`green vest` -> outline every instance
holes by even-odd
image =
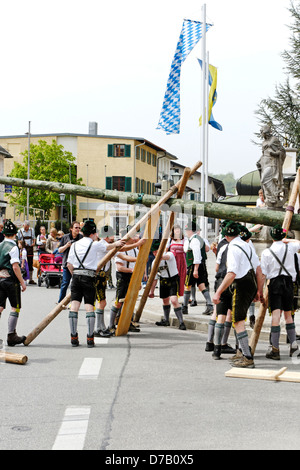
[[[189,245],[188,250],[186,253],[186,259],[187,267],[188,267],[194,264],[194,258],[192,249],[190,247],[190,243],[193,238],[197,238],[197,239],[200,243],[200,247],[202,259],[202,263],[203,262],[207,259],[207,257],[205,249],[205,243],[203,239],[198,235],[193,235],[189,241]]]
[[[12,242],[4,240],[0,245],[0,270],[2,269],[6,269],[13,278],[16,278],[10,261],[11,259],[10,255],[9,254],[13,247],[16,246],[16,243],[10,243]]]

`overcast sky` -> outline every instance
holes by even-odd
[[[256,162],[260,156],[260,148],[250,142],[259,128],[254,112],[261,99],[274,95],[275,84],[284,81],[284,63],[279,54],[289,46],[290,0],[208,0],[202,2],[198,0],[54,0],[15,0],[10,2],[1,1],[1,95],[0,136],[26,133],[31,120],[31,133],[88,133],[89,120],[98,122],[98,134],[144,137],[178,157],[180,163],[189,167],[200,158],[200,130],[198,123],[201,107],[201,75],[197,57],[201,58],[201,40],[183,64],[181,76],[181,131],[179,135],[167,135],[157,127],[171,64],[184,18],[201,20],[201,7],[206,3],[207,21],[214,24],[207,34],[207,47],[211,63],[218,68],[218,100],[213,110],[214,117],[223,127],[223,133],[210,127],[209,138],[209,172],[216,174],[232,171],[237,178],[248,172],[256,169]]]

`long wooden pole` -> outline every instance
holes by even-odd
[[[160,262],[165,250],[167,242],[174,224],[175,213],[172,211],[167,222],[157,254],[153,262],[150,274],[142,296],[134,318],[135,321],[139,321],[142,314],[142,312],[147,301],[150,290],[158,269]],[[177,193],[177,199],[182,197],[188,180],[192,174],[192,170],[189,168],[185,168],[181,184]]]
[[[283,224],[285,214],[281,211],[272,211],[243,207],[227,204],[190,201],[181,200],[170,197],[162,206],[162,211],[173,210],[180,213],[187,212],[191,214],[201,213],[206,217],[222,219],[228,219],[236,221],[273,226],[276,224]],[[119,202],[121,196],[126,196],[126,203],[131,205],[140,204],[146,207],[151,207],[159,201],[158,197],[151,195],[143,195],[135,193],[126,193],[115,191],[69,184],[36,180],[29,180],[0,176],[0,184],[7,184],[19,187],[26,187],[59,193],[72,194],[102,200],[109,202]],[[290,230],[300,230],[300,215],[294,214],[291,221]]]
[[[268,282],[265,287],[263,295],[264,297],[264,302],[260,306],[251,337],[249,343],[253,355],[254,355],[265,318],[266,313],[268,306]],[[288,232],[293,216],[294,212],[294,208],[296,203],[300,188],[300,167],[297,172],[296,178],[294,182],[288,205],[282,226],[282,228]]]

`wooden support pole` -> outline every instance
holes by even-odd
[[[29,345],[47,326],[57,317],[60,312],[66,308],[71,299],[71,294],[69,293],[40,323],[32,332],[28,334],[25,341],[24,340],[24,345]]]
[[[167,242],[174,224],[175,213],[172,211],[167,222],[157,254],[153,262],[150,274],[141,299],[134,318],[135,321],[139,321],[148,298],[148,297],[152,284],[157,273],[158,267],[165,250]],[[177,193],[177,198],[181,198],[183,194],[188,180],[192,174],[190,168],[185,168],[181,184]]]
[[[1,351],[0,354],[0,362],[12,363],[17,364],[24,365],[28,361],[28,357],[25,355],[14,353],[10,353],[5,351]]]
[[[132,274],[128,289],[122,309],[115,335],[118,336],[126,335],[128,332],[130,324],[133,314],[139,291],[143,277],[153,239],[160,216],[160,211],[156,211],[152,216],[147,223],[144,235],[146,241],[140,248],[134,270]]]
[[[259,338],[261,331],[265,318],[266,313],[268,306],[268,283],[267,283],[263,293],[264,297],[264,303],[260,305],[259,311],[251,337],[249,341],[249,345],[251,348],[252,354],[254,355]],[[298,197],[300,184],[300,168],[298,168],[297,174],[293,186],[288,205],[282,226],[282,227],[288,233],[290,226],[294,213],[294,208]]]

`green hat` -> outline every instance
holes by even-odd
[[[97,228],[95,223],[94,222],[94,221],[87,219],[89,220],[86,220],[82,228],[82,233],[86,236],[88,236],[97,232]]]
[[[191,220],[193,221],[188,222],[186,226],[185,225],[185,230],[190,230],[194,232],[196,232],[200,230],[200,226],[197,224],[195,220]]]
[[[280,224],[276,225],[270,229],[270,234],[274,241],[279,241],[286,237],[287,233],[287,231],[282,228]]]
[[[237,224],[239,223],[233,221],[229,221],[223,228],[222,231],[222,235],[225,236],[235,237],[235,236],[239,235],[240,231],[240,224]]]
[[[11,220],[9,219],[4,223],[4,227],[2,232],[4,235],[11,236],[17,234],[18,230],[17,228]]]
[[[151,246],[151,251],[154,252],[152,251],[157,251],[160,245],[160,240],[156,239],[154,239]]]
[[[248,228],[244,226],[240,226],[240,236],[243,241],[246,241],[251,238],[252,234],[248,229]]]
[[[108,225],[105,225],[101,228],[100,233],[100,238],[102,238],[111,237],[115,235],[115,233],[112,227]]]

